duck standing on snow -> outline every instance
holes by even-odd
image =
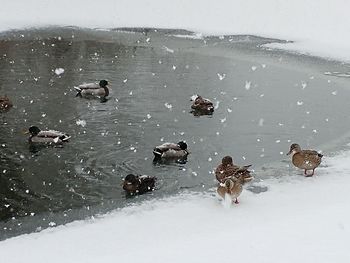
[[[156,177],[149,176],[145,175],[138,175],[128,174],[125,178],[123,184],[123,188],[126,192],[126,193],[130,195],[143,194],[147,192],[152,191],[155,189],[155,185]]]
[[[315,168],[316,168],[320,165],[323,155],[313,150],[301,150],[301,148],[298,144],[294,143],[290,146],[290,151],[286,154],[288,155],[292,154],[292,161],[293,165],[301,169],[304,169],[304,175],[307,177],[313,176]],[[310,174],[307,173],[307,170],[312,170],[312,173]]]
[[[3,113],[9,111],[13,106],[12,102],[10,100],[7,96],[0,96],[0,114],[1,112]]]
[[[105,99],[109,94],[109,90],[108,85],[109,85],[108,81],[104,80],[102,80],[98,83],[100,84],[94,83],[88,83],[82,84],[77,87],[74,87],[77,91],[78,92],[76,96],[83,97],[96,97],[103,98]]]
[[[187,144],[183,141],[181,141],[176,144],[177,143],[165,143],[161,145],[155,147],[153,151],[154,155],[154,159],[153,162],[159,162],[163,160],[170,160],[185,161],[189,153],[187,149]]]
[[[226,179],[233,177],[238,177],[242,174],[245,174],[247,178],[251,177],[250,175],[250,171],[247,169],[252,166],[250,165],[243,166],[241,167],[234,164],[233,165],[233,160],[231,156],[226,156],[222,158],[222,163],[216,168],[215,173],[216,178],[220,183],[224,183]]]
[[[234,176],[230,178],[228,178],[222,183],[218,186],[217,192],[224,200],[226,195],[229,195],[232,200],[233,201],[237,204],[239,203],[238,198],[242,192],[243,190],[243,185],[247,182],[252,180],[253,178],[252,176],[248,177],[247,174],[239,174],[241,175]]]
[[[209,115],[213,114],[214,110],[214,106],[212,102],[209,100],[198,95],[194,95],[191,97],[191,101],[193,101],[193,103],[191,107],[193,111],[191,112],[195,115]]]
[[[71,137],[67,134],[58,131],[52,130],[42,131],[36,126],[31,126],[27,132],[25,133],[30,133],[29,142],[31,143],[52,144],[62,144],[63,142],[67,142]]]
[[[224,200],[227,193],[233,201],[237,204],[239,203],[238,198],[242,192],[244,184],[252,180],[254,178],[250,175],[250,171],[248,169],[251,165],[240,167],[233,164],[232,156],[226,156],[222,159],[222,163],[216,168],[215,173],[217,179],[220,183],[217,189],[217,192]]]

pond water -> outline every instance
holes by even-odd
[[[289,176],[299,172],[289,166],[290,162],[285,155],[291,143],[296,142],[305,147],[331,152],[340,149],[343,141],[348,138],[349,123],[344,121],[348,113],[350,94],[348,77],[349,65],[305,56],[270,50],[262,45],[279,40],[245,36],[233,36],[197,38],[189,32],[172,30],[92,30],[73,28],[50,28],[46,29],[9,32],[0,35],[0,94],[10,97],[15,107],[0,116],[0,239],[6,238],[102,213],[147,199],[159,198],[187,191],[205,191],[214,187],[216,183],[212,172],[224,155],[231,154],[237,164],[253,164],[256,180],[272,176]],[[27,136],[22,133],[32,125],[66,132],[73,137],[63,147],[33,148],[28,145]],[[152,151],[155,146],[165,142],[177,142],[185,139],[191,153],[186,164],[154,165]],[[129,173],[153,175],[158,178],[156,192],[128,199],[121,188],[122,178]],[[84,82],[93,82],[106,78],[111,84],[109,100],[105,103],[76,97],[73,87]],[[217,108],[212,116],[193,116],[190,112],[190,96],[199,94],[212,100]],[[57,68],[65,69],[61,75],[54,72]],[[252,191],[259,193],[260,189],[252,187]]]

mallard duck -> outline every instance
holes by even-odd
[[[216,168],[215,173],[216,178],[220,183],[224,183],[227,178],[235,177],[239,177],[240,175],[244,174],[247,179],[247,183],[249,181],[248,178],[252,178],[248,169],[252,165],[238,166],[234,164],[233,165],[233,160],[231,156],[226,156],[222,158],[222,163]]]
[[[301,150],[301,148],[298,144],[294,143],[290,146],[290,151],[286,154],[288,155],[292,154],[292,161],[293,165],[301,169],[304,169],[304,175],[308,177],[314,175],[314,170],[320,165],[323,155],[313,150]],[[312,173],[310,174],[307,173],[307,170],[312,170]]]
[[[13,106],[12,102],[11,102],[7,96],[0,96],[0,112],[6,112],[10,110]]]
[[[125,178],[123,184],[123,188],[126,192],[128,194],[133,195],[138,194],[142,194],[149,191],[153,191],[155,189],[155,185],[156,177],[155,177],[144,175],[139,176],[139,175],[128,174]]]
[[[77,87],[74,87],[77,91],[78,92],[76,96],[83,97],[95,97],[106,98],[109,94],[109,90],[108,85],[109,85],[108,81],[104,80],[102,80],[98,83],[100,84],[94,83],[88,83],[82,84]]]
[[[202,97],[198,95],[194,95],[191,97],[191,101],[193,101],[193,103],[191,107],[193,111],[191,111],[195,114],[200,115],[211,115],[214,111],[214,106],[212,102],[208,99]]]
[[[226,178],[222,184],[221,182],[219,186],[218,187],[217,192],[224,200],[227,193],[236,204],[238,204],[239,203],[238,198],[242,192],[243,190],[243,186],[246,182],[250,181],[254,178],[253,177],[247,174],[243,173],[242,174],[236,175],[229,178]]]
[[[153,151],[154,155],[154,160],[152,161],[157,162],[163,160],[175,159],[176,160],[185,160],[189,152],[187,149],[187,144],[183,141],[181,141],[176,144],[177,143],[165,143],[161,145],[155,147]]]
[[[30,134],[29,140],[30,143],[54,144],[61,144],[67,141],[72,137],[67,134],[58,131],[52,130],[42,131],[36,126],[31,126],[27,132],[25,132]]]

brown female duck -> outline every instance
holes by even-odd
[[[155,189],[155,185],[156,177],[153,177],[145,175],[138,175],[128,174],[125,178],[123,184],[123,188],[126,192],[126,193],[130,195],[143,194],[147,192],[152,191]]]
[[[192,112],[193,114],[198,115],[209,115],[213,114],[214,110],[214,106],[212,102],[208,99],[202,97],[198,95],[195,95],[191,97],[191,101],[193,101],[193,103],[191,107],[193,111]]]
[[[231,156],[226,156],[222,159],[222,163],[216,168],[215,173],[216,178],[220,183],[224,183],[227,178],[236,177],[237,177],[242,174],[245,174],[247,178],[251,177],[250,175],[250,171],[247,169],[252,166],[250,165],[243,166],[241,167],[234,164],[233,165],[233,160]]]
[[[217,192],[224,200],[227,193],[233,201],[237,204],[239,203],[238,198],[242,192],[244,183],[245,183],[252,180],[254,178],[251,176],[243,173],[237,176],[234,176],[230,178],[227,178],[224,182],[219,185],[217,189]]]
[[[288,155],[292,154],[292,161],[293,165],[301,169],[304,169],[304,175],[308,177],[314,175],[314,170],[320,165],[323,155],[313,150],[301,150],[301,148],[298,144],[294,143],[290,146],[290,151],[286,154]],[[312,170],[312,173],[310,174],[307,173],[307,170]]]

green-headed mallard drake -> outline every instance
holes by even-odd
[[[308,177],[309,176],[313,176],[314,174],[314,170],[320,165],[323,155],[313,150],[301,150],[301,148],[298,144],[294,143],[290,146],[290,151],[286,154],[288,155],[292,154],[292,161],[293,165],[301,169],[304,169],[304,175]],[[310,174],[307,173],[307,170],[312,170],[312,173]]]
[[[217,189],[217,192],[224,200],[227,193],[233,201],[237,204],[239,203],[238,198],[242,192],[244,183],[245,183],[252,180],[254,178],[253,177],[244,173],[237,175],[227,178],[221,183],[220,184]]]
[[[152,161],[157,162],[163,160],[184,160],[186,159],[189,152],[187,149],[187,144],[183,141],[181,141],[176,144],[177,143],[165,143],[161,145],[155,147],[153,151],[154,155],[154,160]]]
[[[147,192],[152,191],[155,189],[155,185],[156,177],[149,176],[145,175],[138,175],[128,174],[125,178],[123,184],[123,188],[126,192],[126,193],[130,195],[143,194]]]
[[[226,156],[222,158],[222,163],[216,168],[215,173],[216,178],[220,183],[224,183],[227,178],[235,177],[239,177],[240,175],[244,174],[246,179],[246,183],[254,178],[250,175],[250,171],[247,169],[252,166],[250,165],[243,166],[241,167],[233,164],[233,160],[231,156]]]
[[[10,100],[7,96],[0,96],[0,112],[6,112],[10,110],[13,106],[12,102]]]
[[[83,97],[93,97],[106,98],[109,94],[109,90],[108,85],[109,85],[108,81],[104,80],[102,80],[98,83],[100,84],[94,83],[86,83],[82,84],[77,87],[74,87],[77,91],[78,92],[76,96]]]
[[[202,97],[198,95],[194,95],[191,97],[191,101],[193,101],[193,103],[191,107],[193,111],[192,112],[193,114],[198,115],[211,115],[214,111],[214,106],[212,102],[208,99]]]
[[[31,126],[27,132],[25,133],[30,133],[29,142],[32,143],[53,144],[61,144],[64,142],[68,141],[71,137],[67,134],[58,131],[52,130],[42,131],[36,126]]]

